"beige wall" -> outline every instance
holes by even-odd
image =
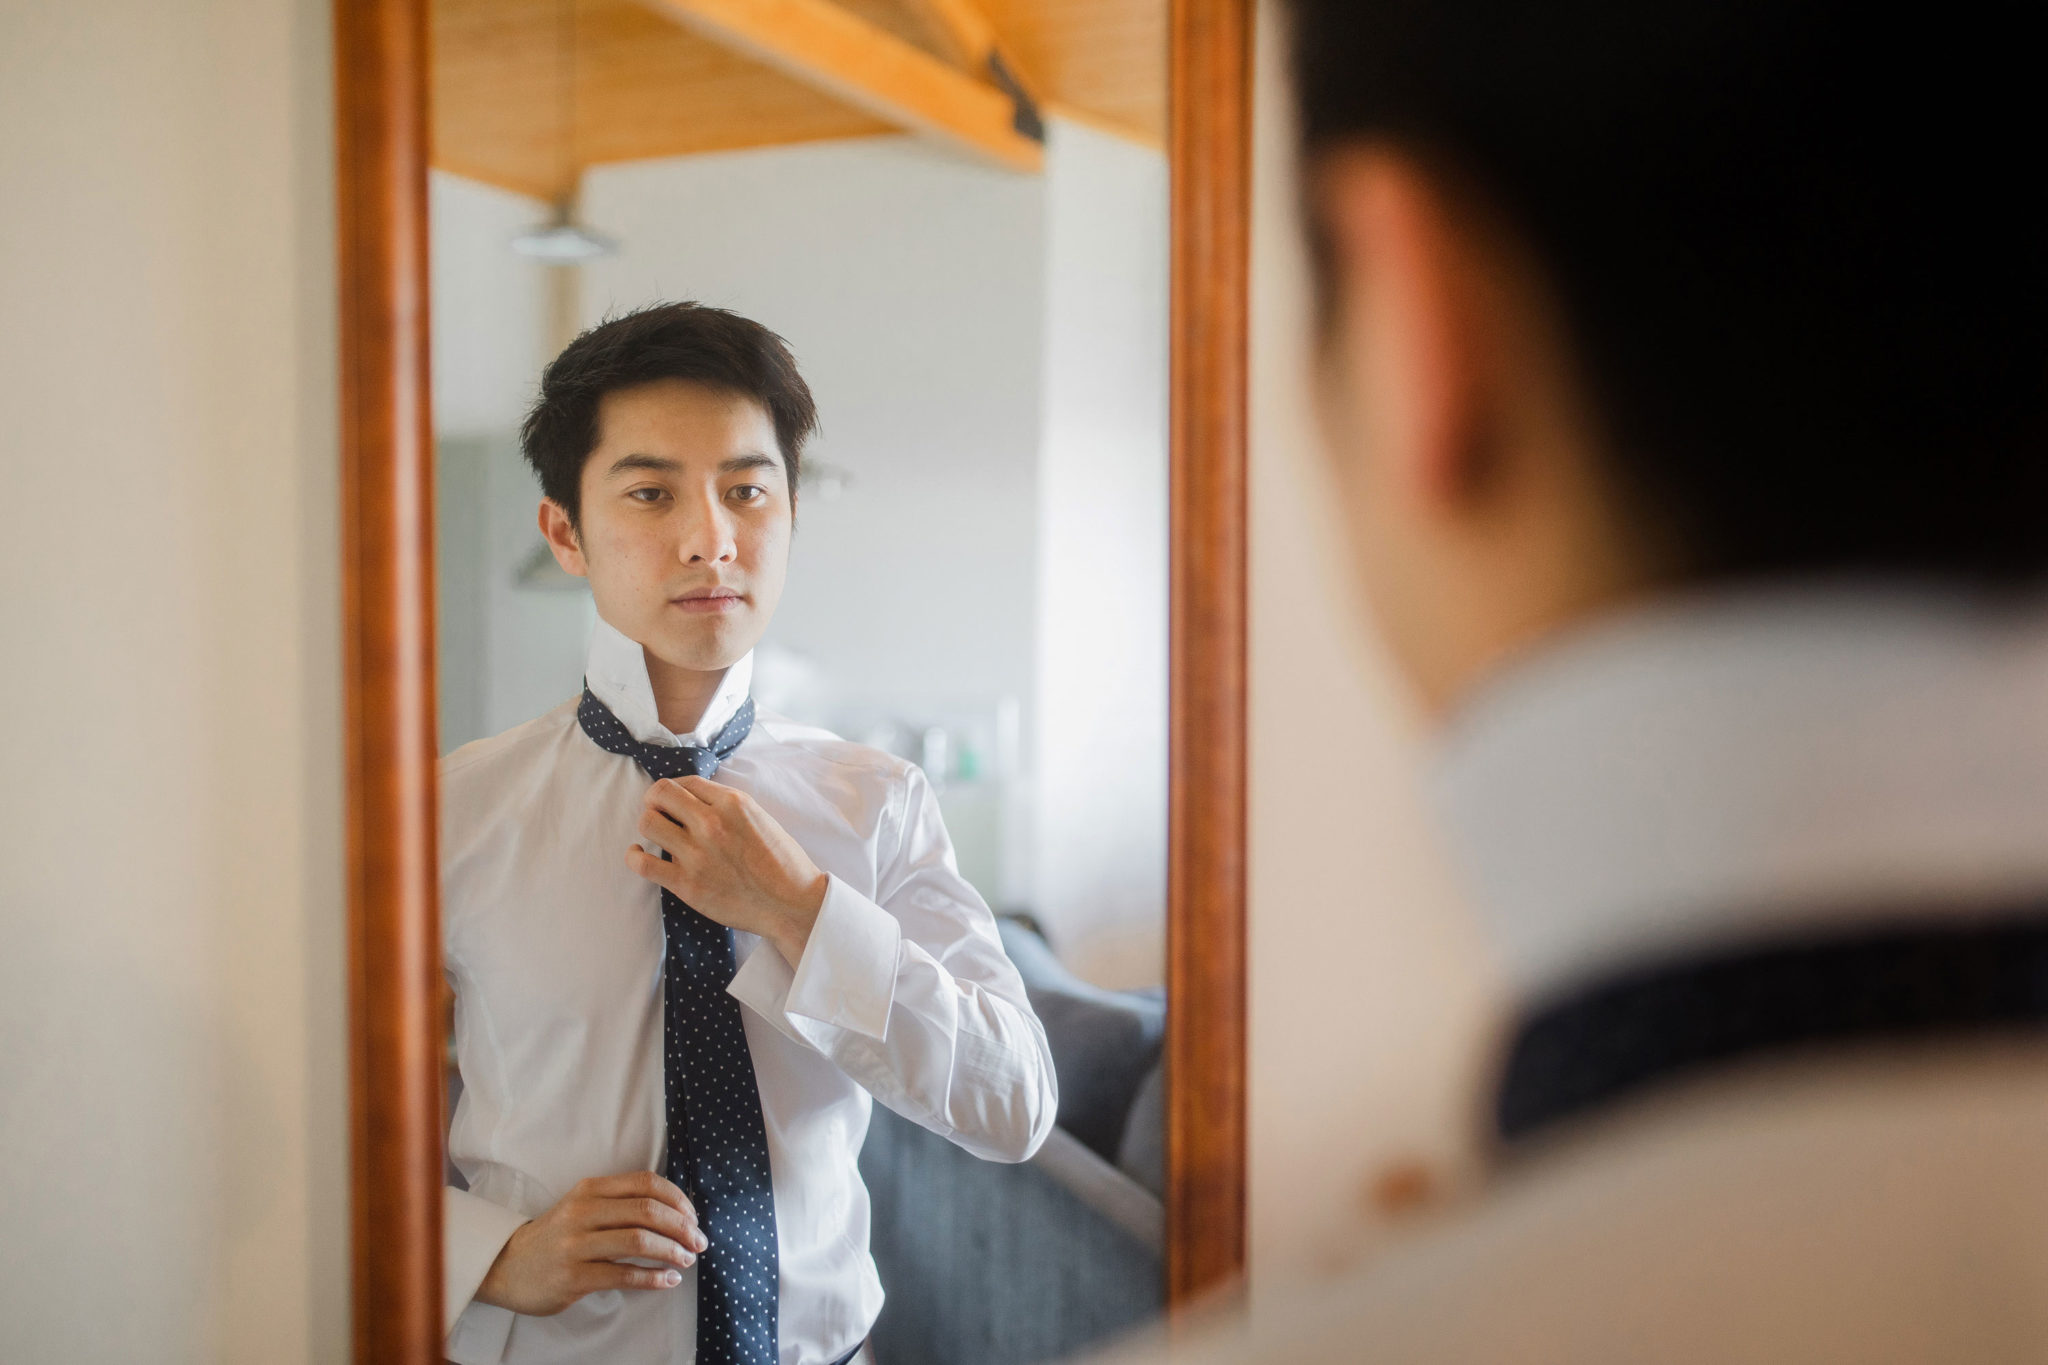
[[[319,0],[0,0],[0,458],[6,529],[0,537],[0,950],[0,1358],[11,1363],[340,1361],[346,1352],[345,1146],[328,17]]]
[[[1297,224],[1281,43],[1270,5],[1262,6],[1258,61],[1253,264],[1251,490],[1251,1189],[1251,1252],[1254,1292],[1342,1264],[1366,1250],[1380,1231],[1368,1193],[1383,1170],[1411,1159],[1451,1168],[1465,1160],[1466,1109],[1492,984],[1477,929],[1462,910],[1414,788],[1423,740],[1360,621],[1308,407],[1306,288]]]

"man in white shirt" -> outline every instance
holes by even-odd
[[[1514,997],[1482,1112],[1494,1160],[1483,1193],[1338,1287],[1300,1296],[1259,1284],[1254,1317],[1184,1359],[1325,1362],[1971,1362],[2048,1360],[2048,683],[2048,265],[2027,174],[2045,139],[2031,14],[1972,0],[1929,8],[1725,0],[1292,0],[1309,206],[1317,250],[1323,420],[1359,575],[1383,639],[1438,729],[1433,793]]]
[[[874,1098],[988,1160],[1023,1161],[1053,1123],[1057,1095],[1047,1043],[982,900],[958,874],[930,784],[914,765],[753,708],[750,659],[784,587],[803,442],[816,423],[812,399],[783,342],[753,321],[695,304],[663,304],[608,322],[582,335],[547,369],[522,441],[544,489],[539,524],[563,569],[589,580],[598,613],[582,699],[448,756],[441,770],[444,952],[462,1088],[448,1149],[467,1186],[445,1191],[447,1355],[457,1363],[571,1361],[831,1365],[857,1353],[883,1300],[868,1249],[868,1201],[856,1165]]]

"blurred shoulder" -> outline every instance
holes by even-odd
[[[1367,1358],[1390,1365],[1511,1361],[1519,1365],[1715,1365],[1734,1360],[1790,1365],[1833,1359],[1875,1365],[2048,1359],[2048,1327],[2037,1310],[2041,1266],[2048,1266],[2048,1133],[2038,1099],[2048,1085],[2048,1045],[2004,1042],[1859,1057],[1799,1059],[1673,1088],[1509,1166],[1476,1199],[1397,1239],[1362,1270],[1323,1284],[1265,1288],[1248,1316],[1225,1322],[1172,1358],[1173,1365],[1220,1365],[1249,1358],[1278,1365]],[[1112,1356],[1121,1365],[1167,1361],[1163,1348]]]

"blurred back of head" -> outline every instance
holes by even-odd
[[[2008,585],[2038,578],[2048,561],[2048,248],[2031,202],[2045,140],[2035,44],[2026,8],[1976,2],[1905,8],[1782,0],[1295,0],[1296,72],[1308,166],[1361,145],[1394,149],[1501,227],[1543,278],[1590,414],[1601,477],[1628,513],[1659,529],[1674,576],[1690,580],[1874,570]],[[1336,306],[1344,263],[1323,223],[1318,246],[1326,311]]]

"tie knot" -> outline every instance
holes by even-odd
[[[643,745],[638,746],[634,756],[649,775],[658,778],[678,778],[691,775],[706,778],[714,776],[719,766],[717,756],[707,749],[691,746]]]

